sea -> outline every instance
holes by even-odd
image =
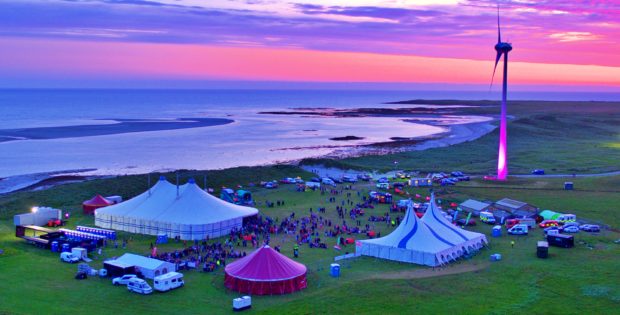
[[[203,118],[225,118],[234,122],[227,124],[168,130],[155,130],[98,135],[37,139],[26,138],[0,142],[0,177],[37,173],[71,171],[89,169],[86,173],[94,175],[130,174],[187,169],[217,169],[240,166],[251,166],[294,161],[302,158],[326,156],[338,150],[344,152],[349,147],[388,141],[393,137],[422,137],[445,132],[447,126],[408,122],[398,117],[320,117],[300,115],[259,114],[264,111],[280,111],[298,108],[327,108],[394,107],[384,103],[414,99],[455,99],[470,100],[499,98],[498,93],[461,91],[386,91],[364,90],[146,90],[116,89],[13,89],[0,91],[0,129],[14,130],[49,127],[94,126],[118,123],[122,120],[140,121]],[[510,99],[563,100],[593,100],[620,101],[620,94],[606,93],[528,92],[511,92]],[[454,124],[488,121],[490,117],[468,116],[455,119]],[[334,141],[329,138],[354,136],[362,139],[349,141]]]

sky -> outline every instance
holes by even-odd
[[[182,0],[0,0],[0,87],[143,87],[169,85],[177,87],[205,87],[220,82],[262,83],[266,82],[322,84],[367,83],[383,86],[409,86],[469,89],[488,88],[491,80],[497,39],[497,1],[487,0]],[[509,55],[509,82],[517,88],[599,91],[620,91],[620,1],[500,0],[502,40],[511,42],[514,49]]]

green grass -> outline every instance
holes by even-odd
[[[578,234],[575,249],[550,248],[551,257],[546,260],[535,259],[535,243],[542,238],[540,230],[535,230],[528,236],[491,238],[491,247],[470,260],[450,265],[448,269],[474,264],[489,264],[486,268],[473,272],[431,278],[390,280],[371,278],[377,274],[427,269],[423,267],[365,257],[343,262],[342,278],[332,279],[328,274],[333,257],[343,253],[330,249],[336,240],[328,239],[329,250],[313,249],[302,246],[299,260],[308,266],[308,289],[284,296],[253,297],[253,313],[268,314],[343,314],[420,313],[446,314],[451,313],[485,314],[526,313],[581,313],[612,314],[617,311],[620,300],[619,270],[617,260],[620,254],[620,245],[611,242],[620,238],[619,232],[606,231],[598,235]],[[90,278],[84,281],[72,280],[77,266],[59,262],[57,255],[34,247],[15,237],[10,214],[28,209],[29,204],[50,205],[73,210],[72,224],[92,224],[92,218],[78,214],[79,203],[95,192],[123,193],[131,184],[136,192],[144,189],[145,177],[127,176],[117,178],[60,186],[46,191],[16,194],[0,198],[0,207],[6,209],[0,224],[0,248],[6,251],[0,257],[2,293],[0,297],[0,313],[33,314],[37,313],[56,314],[76,313],[105,314],[153,313],[166,314],[231,314],[231,300],[239,295],[224,288],[222,270],[213,274],[186,272],[186,287],[175,291],[144,296],[129,293],[123,288],[113,287],[109,280]],[[620,177],[574,179],[576,190],[571,192],[561,190],[561,179],[520,179],[502,183],[474,181],[447,188],[436,188],[437,194],[445,201],[460,201],[467,198],[496,199],[506,196],[533,203],[538,206],[561,210],[567,205],[580,217],[603,221],[616,229],[620,223],[617,206],[620,202]],[[262,214],[281,218],[295,211],[298,216],[309,214],[309,208],[327,207],[327,217],[336,220],[335,204],[329,204],[319,192],[295,192],[292,185],[284,185],[275,190],[252,188],[256,200],[263,205],[265,200],[286,200],[286,207],[260,208]],[[287,167],[283,169],[262,168],[264,178],[247,176],[247,172],[231,173],[236,175],[222,178],[218,185],[246,184],[249,179],[256,180],[276,178],[295,173],[309,176],[297,169]],[[125,252],[146,253],[154,237],[131,234],[132,238],[127,250],[108,248],[91,265],[100,269],[102,258],[117,256]],[[292,256],[292,237],[277,236],[271,244],[282,245],[284,255]],[[494,263],[487,263],[490,253],[502,253],[504,260]],[[355,189],[363,194],[372,188],[368,183],[355,184]],[[163,246],[159,250],[172,250],[183,246],[173,242]],[[392,229],[384,224],[376,224],[383,236]],[[491,226],[479,225],[474,230],[489,234]],[[388,210],[382,205],[366,214],[380,214]],[[427,193],[427,189],[409,189],[410,193]],[[510,240],[516,241],[515,249],[510,247]],[[217,177],[212,174],[214,184]]]
[[[620,103],[604,102],[546,102],[523,101],[509,103],[508,108],[509,114],[516,117],[508,123],[508,151],[510,172],[516,174],[529,174],[533,168],[542,168],[551,174],[594,173],[620,170],[620,148],[618,144],[620,137]],[[378,156],[367,156],[338,160],[316,159],[305,159],[302,164],[323,164],[334,167],[385,171],[394,169],[393,161],[399,161],[398,168],[426,171],[441,171],[459,169],[478,174],[492,173],[496,168],[498,130],[496,130],[476,140],[448,147]],[[421,101],[418,103],[482,105],[482,107],[461,109],[460,114],[498,115],[499,109],[487,101]]]

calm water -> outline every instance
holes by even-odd
[[[178,130],[156,131],[76,138],[41,140],[25,140],[0,143],[0,176],[4,176],[81,168],[98,168],[97,174],[123,174],[182,168],[212,169],[244,165],[257,165],[327,154],[344,145],[387,141],[391,136],[406,137],[423,136],[445,131],[442,127],[402,122],[399,118],[341,118],[258,115],[259,111],[284,109],[298,107],[330,107],[335,108],[382,107],[384,102],[423,98],[428,99],[497,99],[498,95],[485,92],[356,91],[322,91],[218,90],[0,90],[0,129],[8,129],[32,127],[115,123],[106,119],[166,119],[200,117],[217,117],[234,119],[234,123],[228,125]],[[620,95],[600,93],[530,93],[512,92],[511,99],[586,100],[620,100]],[[347,135],[364,136],[363,140],[345,143],[332,141],[328,138]],[[471,117],[465,121],[481,121],[482,117]]]

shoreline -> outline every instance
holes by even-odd
[[[442,133],[416,138],[401,138],[391,141],[359,145],[341,146],[336,147],[341,148],[319,158],[340,159],[369,155],[385,155],[393,153],[408,151],[418,151],[447,146],[478,139],[496,128],[492,124],[493,120],[490,121],[461,124],[447,125],[434,122],[425,122],[431,125],[443,127],[448,129]],[[0,196],[22,191],[31,191],[47,189],[64,184],[125,175],[120,174],[90,175],[86,173],[97,172],[97,168],[85,169],[63,170],[11,176],[0,179]],[[275,161],[266,165],[289,164],[294,164],[298,165],[301,160],[292,160],[290,161]],[[406,120],[415,121],[415,117],[402,117]],[[287,148],[282,150],[292,150],[304,148]]]

